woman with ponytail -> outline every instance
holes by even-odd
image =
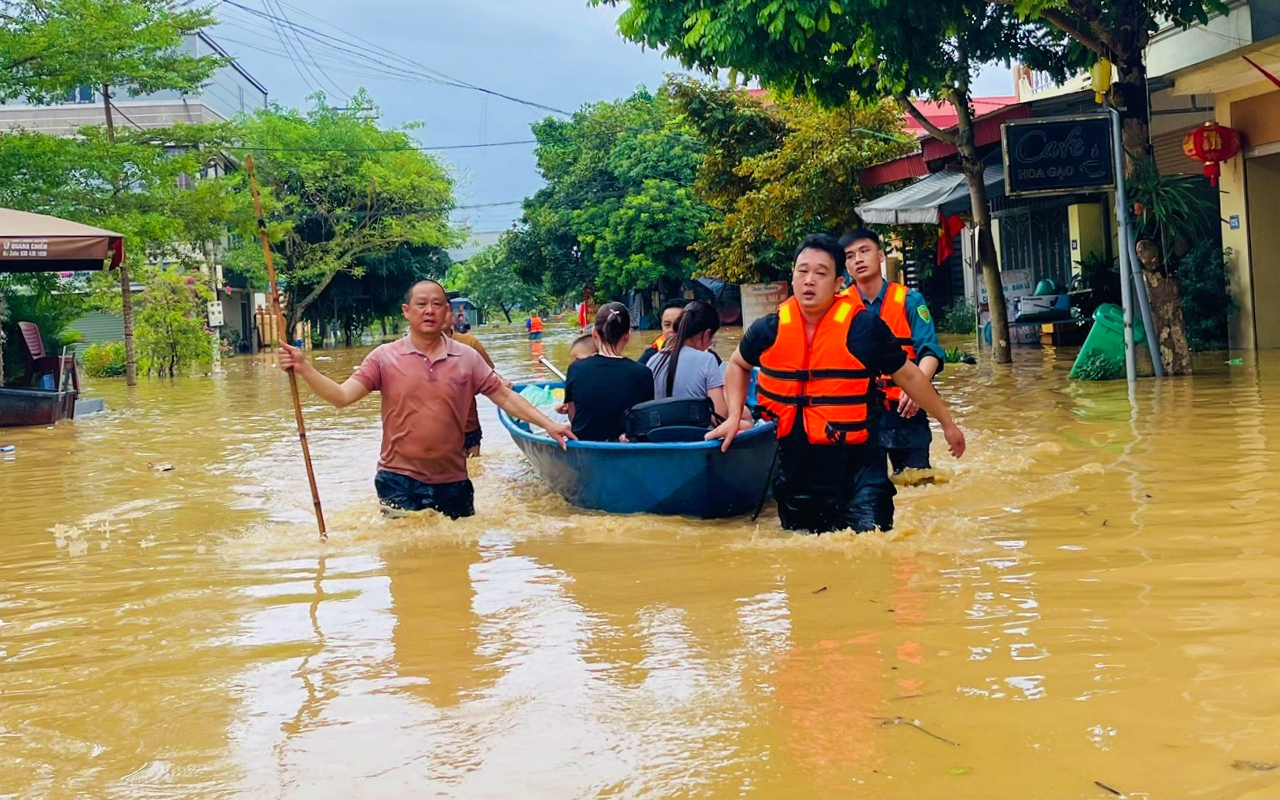
[[[624,415],[632,406],[654,399],[654,382],[650,370],[623,355],[631,336],[631,317],[626,305],[615,302],[602,306],[597,313],[592,331],[597,350],[595,355],[576,361],[569,367],[565,387],[565,402],[575,435],[582,441],[617,441],[624,432]]]
[[[711,399],[715,414],[723,420],[729,415],[723,375],[719,361],[710,351],[713,339],[720,325],[719,313],[706,302],[694,301],[686,306],[675,326],[673,336],[668,338],[663,349],[647,363],[652,372],[656,398]]]

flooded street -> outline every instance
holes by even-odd
[[[219,377],[144,381],[132,395],[119,380],[90,383],[89,396],[106,396],[109,413],[56,427],[0,431],[17,452],[0,461],[0,798],[493,798],[1075,798],[1140,797],[1275,797],[1280,789],[1280,493],[1280,355],[1228,367],[1222,354],[1205,356],[1194,379],[1139,383],[1136,419],[1123,384],[1069,383],[1070,359],[1048,350],[1021,350],[1012,369],[950,365],[940,382],[970,440],[964,462],[945,461],[944,481],[899,490],[898,529],[888,535],[785,535],[771,506],[758,522],[610,516],[576,510],[546,491],[483,400],[484,454],[473,468],[478,516],[455,524],[433,515],[387,522],[379,516],[372,481],[380,443],[376,397],[339,413],[302,391],[330,537],[318,543],[285,380],[267,358],[233,358]],[[547,378],[532,346],[564,365],[572,332],[556,327],[536,346],[517,333],[477,330],[507,378]],[[314,353],[322,370],[341,381],[368,349]]]

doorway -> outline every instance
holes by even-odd
[[[1280,228],[1274,222],[1280,218],[1280,152],[1252,158],[1246,160],[1246,176],[1249,230],[1250,266],[1252,277],[1255,334],[1258,349],[1280,349],[1280,314],[1275,313],[1280,300]]]

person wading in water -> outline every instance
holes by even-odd
[[[514,392],[475,350],[446,336],[444,330],[454,322],[445,290],[435,281],[423,280],[411,286],[401,310],[410,324],[407,337],[375,348],[351,377],[341,384],[319,373],[298,348],[282,344],[276,358],[281,369],[293,369],[320,398],[341,409],[378,390],[381,395],[383,437],[375,488],[384,507],[406,511],[435,510],[454,519],[474,515],[474,489],[468,477],[464,443],[469,404],[477,394],[483,394],[510,415],[542,428],[563,447],[573,435],[569,425],[554,423]]]
[[[470,401],[464,432],[465,437],[464,448],[467,458],[474,458],[479,457],[483,434],[479,419],[477,402],[474,395]],[[496,367],[484,346],[476,336],[468,332],[458,331],[456,325],[452,328],[446,327],[445,334],[449,336],[454,340],[475,350],[490,368]],[[504,380],[504,384],[509,388],[513,385],[511,381]]]
[[[726,451],[738,433],[752,367],[759,367],[758,396],[767,418],[776,419],[779,444],[779,471],[773,487],[783,529],[818,533],[848,529],[858,532],[892,529],[895,490],[888,476],[885,452],[873,436],[875,380],[885,374],[940,423],[953,456],[960,457],[965,451],[965,436],[952,419],[945,404],[916,365],[911,363],[886,324],[865,308],[859,298],[837,294],[845,253],[837,240],[827,235],[810,235],[796,249],[791,296],[777,311],[754,321],[731,358],[726,377],[729,418],[706,438],[723,440]]]
[[[883,253],[878,235],[866,229],[860,229],[841,238],[845,251],[845,266],[867,308],[886,323],[911,362],[915,363],[929,381],[942,370],[944,356],[931,315],[923,297],[918,291],[885,280],[882,274]],[[928,417],[886,374],[879,379],[885,407],[880,419],[879,442],[886,450],[895,476],[907,469],[930,470],[929,450],[932,438]]]

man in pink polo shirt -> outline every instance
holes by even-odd
[[[277,362],[282,369],[294,369],[319,397],[341,409],[377,390],[381,395],[383,435],[375,487],[383,506],[410,511],[433,509],[454,519],[474,515],[474,489],[468,477],[464,446],[464,430],[470,403],[476,394],[484,394],[511,416],[541,427],[562,446],[573,436],[570,425],[553,422],[513,391],[475,350],[448,337],[444,329],[454,323],[446,293],[438,282],[426,280],[412,285],[401,308],[410,328],[405,338],[379,346],[368,355],[356,372],[341,385],[318,372],[297,348],[281,344]]]

